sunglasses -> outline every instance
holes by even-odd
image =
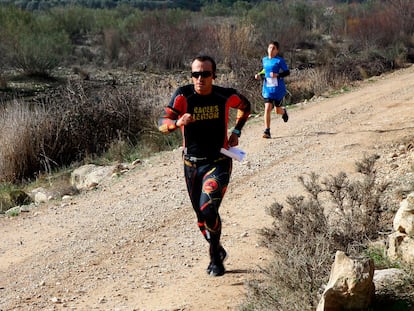
[[[198,72],[191,72],[191,76],[195,78],[199,78],[201,76],[202,78],[206,78],[211,77],[213,73],[211,72],[213,71],[202,71]]]

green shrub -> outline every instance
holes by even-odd
[[[370,245],[368,248],[363,251],[363,254],[367,257],[371,258],[373,260],[375,268],[379,270],[380,269],[395,268],[399,268],[401,264],[391,261],[387,256],[385,247],[381,247],[374,245]]]
[[[0,38],[4,39],[2,49],[7,52],[5,57],[8,63],[16,69],[21,70],[28,75],[37,75],[46,76],[50,75],[51,71],[64,61],[69,51],[70,46],[67,34],[63,31],[59,29],[52,19],[45,15],[32,15],[24,11],[12,7],[0,9]]]
[[[14,185],[10,183],[0,183],[0,214],[2,214],[11,208],[15,206],[27,204],[29,204],[31,201],[30,197],[23,191]]]
[[[94,29],[96,29],[95,24],[95,15],[96,11],[90,9],[74,6],[62,8],[54,8],[49,12],[50,16],[57,28],[66,33],[74,44],[80,37],[89,33]]]
[[[319,176],[313,173],[306,178],[302,176],[299,179],[306,190],[307,196],[289,196],[286,201],[286,206],[276,202],[269,207],[269,213],[273,220],[273,226],[260,230],[264,245],[271,250],[274,256],[269,266],[263,270],[265,278],[262,282],[255,280],[248,283],[248,301],[242,310],[295,310],[300,311],[315,310],[318,302],[318,293],[320,289],[328,280],[334,253],[339,249],[355,256],[368,248],[368,241],[377,239],[380,226],[380,197],[386,185],[377,181],[374,166],[377,156],[365,157],[361,162],[357,162],[357,170],[361,174],[360,178],[350,178],[344,173],[340,173],[336,176],[331,176],[321,180]]]
[[[202,7],[202,11],[204,15],[209,16],[230,16],[232,11],[231,8],[222,3],[218,2],[213,2]]]
[[[12,63],[15,68],[22,70],[25,74],[35,76],[50,76],[52,70],[54,69],[65,60],[69,50],[69,45],[66,34],[61,32],[49,33],[40,33],[25,32],[28,30],[20,32],[14,49]]]

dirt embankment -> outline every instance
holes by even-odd
[[[197,228],[195,218],[186,193],[179,150],[159,154],[147,160],[139,167],[118,179],[114,179],[100,186],[97,190],[79,195],[67,203],[50,202],[14,218],[0,218],[0,310],[197,310],[209,308],[215,310],[234,310],[244,300],[245,280],[261,277],[258,267],[265,266],[269,256],[266,250],[259,246],[257,230],[271,223],[264,209],[275,201],[283,202],[288,194],[298,194],[303,191],[297,180],[298,175],[314,172],[324,175],[340,172],[354,173],[354,163],[366,154],[379,153],[387,175],[411,174],[413,159],[408,154],[396,156],[395,161],[402,161],[399,165],[391,167],[389,154],[397,147],[391,144],[414,137],[414,66],[364,82],[353,91],[300,106],[290,111],[290,118],[287,124],[273,114],[271,140],[261,138],[263,127],[261,117],[251,119],[243,130],[240,147],[247,151],[247,159],[241,163],[235,162],[232,179],[221,209],[223,221],[223,243],[229,254],[226,264],[227,272],[223,277],[214,278],[207,275],[204,269],[208,266],[207,246]]]

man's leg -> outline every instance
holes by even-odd
[[[227,253],[220,243],[221,231],[221,220],[218,211],[219,206],[228,184],[232,168],[232,163],[230,159],[220,161],[220,165],[216,166],[208,165],[197,167],[188,163],[184,167],[185,177],[187,188],[193,208],[197,216],[197,224],[202,234],[209,243],[210,263],[207,269],[208,274],[219,276],[224,274],[224,270],[223,261],[227,258]]]
[[[210,236],[208,232],[205,227],[205,220],[200,210],[200,202],[202,182],[202,174],[200,173],[200,169],[195,166],[188,163],[184,164],[184,172],[187,189],[192,205],[197,217],[197,224],[199,229],[201,233],[208,242],[210,242]]]
[[[265,103],[264,116],[264,120],[265,130],[263,134],[263,138],[271,138],[270,131],[271,118],[271,114],[273,106],[272,103],[268,102]]]
[[[232,167],[232,163],[230,159],[221,161],[203,177],[202,193],[200,199],[200,210],[205,221],[205,226],[209,234],[210,242],[209,252],[211,261],[207,269],[208,273],[214,276],[219,276],[224,274],[225,270],[223,265],[223,261],[227,255],[225,250],[221,245],[220,241],[222,226],[221,219],[219,213],[219,208],[228,185]]]
[[[276,114],[278,114],[282,115],[282,118],[284,122],[288,122],[289,116],[288,118],[288,114],[286,108],[281,106],[282,102],[283,99],[281,100],[276,101],[275,110]]]

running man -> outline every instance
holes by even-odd
[[[209,56],[204,55],[195,57],[191,64],[191,75],[193,83],[178,88],[160,117],[158,125],[161,132],[167,134],[181,127],[183,139],[184,174],[188,193],[197,218],[198,227],[209,244],[209,250],[210,262],[207,268],[207,274],[214,276],[222,276],[225,272],[223,262],[227,254],[221,243],[222,222],[219,213],[219,208],[228,185],[232,169],[232,159],[220,153],[220,149],[238,145],[242,129],[250,114],[251,106],[249,101],[234,89],[213,85],[213,81],[216,77],[216,64],[213,58]],[[237,109],[236,123],[229,137],[228,137],[229,108]]]

